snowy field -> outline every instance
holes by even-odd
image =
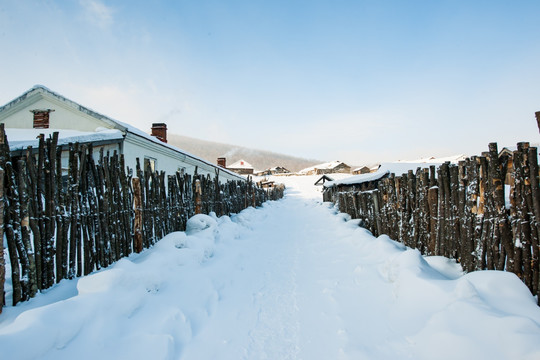
[[[110,268],[77,280],[65,281],[33,299],[15,307],[7,306],[0,318],[0,359],[325,359],[540,359],[540,309],[526,287],[511,273],[484,271],[463,275],[456,262],[439,257],[424,258],[415,250],[408,249],[384,236],[376,238],[321,199],[320,189],[313,186],[318,176],[273,178],[289,186],[285,198],[256,209],[251,208],[231,217],[196,216],[190,220],[187,231],[170,234],[151,249],[118,262]]]

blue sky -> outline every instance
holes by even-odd
[[[514,145],[519,141],[540,142],[540,137],[533,113],[540,110],[540,1],[324,1],[318,0],[306,1],[116,1],[94,0],[69,1],[1,0],[0,5],[0,103],[5,104],[36,84],[41,84],[69,98],[106,115],[148,130],[153,122],[166,122],[170,131],[178,134],[324,160],[340,160],[357,165],[376,162],[464,153],[474,155],[486,150],[489,142],[496,141],[501,145]]]

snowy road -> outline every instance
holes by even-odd
[[[214,267],[210,276],[216,280],[229,269],[235,268],[226,281],[218,280],[220,291],[220,305],[198,337],[186,347],[185,359],[215,358],[248,359],[343,359],[350,329],[361,330],[364,326],[359,323],[363,319],[354,315],[361,313],[352,299],[359,299],[367,289],[357,284],[357,258],[360,253],[353,251],[341,252],[341,241],[335,241],[334,225],[329,223],[329,208],[309,205],[297,198],[270,205],[266,211],[250,216],[249,226],[253,229],[246,238],[251,239],[233,252],[228,252],[222,267]],[[330,217],[334,222],[343,223],[342,219]],[[367,336],[373,329],[366,329],[362,333]],[[346,232],[354,232],[353,228],[346,228]]]
[[[365,233],[354,223],[345,224],[342,217],[331,216],[332,209],[296,198],[290,198],[285,201],[269,205],[264,212],[251,214],[248,226],[252,228],[244,245],[227,254],[221,267],[213,267],[210,277],[216,279],[233,267],[234,271],[223,284],[219,279],[220,297],[219,305],[202,332],[186,348],[183,358],[190,359],[325,359],[366,358],[395,358],[395,354],[406,354],[408,346],[404,339],[391,344],[385,339],[393,339],[392,330],[378,321],[384,315],[377,312],[384,297],[371,287],[369,281],[363,282],[365,272],[358,262],[362,257],[362,249],[355,245],[355,239]],[[351,337],[362,341],[350,341]]]
[[[514,275],[492,271],[461,275],[459,266],[443,258],[423,258],[417,251],[409,250],[385,237],[375,238],[327,204],[322,204],[313,186],[314,178],[285,178],[290,188],[285,199],[265,204],[262,209],[248,209],[230,219],[197,216],[191,220],[187,232],[171,234],[149,251],[120,261],[111,268],[79,280],[67,281],[27,303],[7,308],[0,318],[0,358],[16,359],[308,359],[540,359],[540,311],[526,287]]]

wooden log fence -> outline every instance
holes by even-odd
[[[384,234],[412,248],[417,248],[424,255],[439,255],[456,259],[466,272],[485,269],[510,271],[516,274],[529,288],[533,294],[540,295],[540,195],[538,157],[537,149],[524,142],[518,145],[512,156],[499,156],[496,143],[489,144],[489,151],[462,161],[457,164],[445,163],[438,167],[419,169],[398,176],[394,174],[381,180],[369,190],[336,186],[325,189],[324,200],[335,202],[340,211],[349,214],[352,218],[361,219],[361,226],[367,228],[376,236]],[[505,179],[509,165],[512,164],[510,184],[505,186]]]
[[[58,133],[46,139],[41,135],[37,149],[29,148],[23,156],[12,158],[3,125],[0,123],[0,235],[5,233],[11,270],[12,294],[13,305],[31,298],[39,291],[50,287],[59,281],[85,275],[108,266],[121,258],[150,247],[169,232],[185,230],[187,221],[194,214],[215,212],[217,216],[237,213],[249,206],[260,206],[264,201],[283,198],[283,188],[263,189],[255,185],[252,180],[219,182],[219,169],[215,177],[177,172],[173,175],[145,170],[138,164],[133,177],[133,169],[126,168],[122,154],[100,152],[96,162],[92,145],[68,144],[68,169],[62,167],[62,150],[58,145]],[[3,245],[0,241],[0,313],[4,302],[5,263]]]

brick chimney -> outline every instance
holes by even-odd
[[[49,113],[55,111],[51,109],[41,110],[37,109],[35,110],[29,110],[34,114],[33,119],[33,128],[40,129],[45,129],[49,128],[50,123],[49,120]]]
[[[165,143],[167,143],[167,125],[164,123],[153,123],[152,126],[152,131],[151,135],[154,136],[160,140]]]
[[[226,158],[224,157],[220,157],[218,158],[217,159],[217,165],[223,168],[226,168]]]

